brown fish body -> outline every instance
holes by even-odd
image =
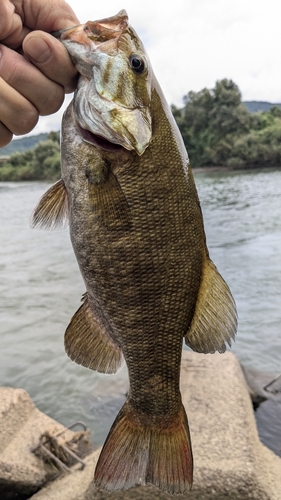
[[[76,172],[77,165],[74,166],[74,182],[71,182],[71,159],[73,155],[73,137],[64,137],[69,135],[70,125],[66,123],[63,132],[63,162],[67,167],[63,177],[69,197],[71,238],[78,262],[87,287],[89,303],[108,325],[111,335],[121,347],[129,368],[132,404],[152,406],[154,411],[162,406],[164,415],[170,411],[169,406],[179,402],[179,375],[182,341],[192,320],[201,279],[202,264],[205,242],[201,214],[185,150],[160,104],[160,100],[155,90],[155,119],[159,124],[159,130],[146,152],[139,158],[135,152],[119,151],[113,153],[102,151],[86,162],[86,170],[97,168],[97,161],[108,169],[107,175],[114,178],[99,185],[92,185],[83,168]],[[164,404],[166,397],[171,397],[171,390],[175,401]],[[86,158],[84,143],[82,157]],[[83,164],[83,159],[78,159],[79,165]],[[154,385],[153,398],[150,391]],[[104,197],[102,190],[108,191]],[[159,401],[155,401],[159,391]],[[68,114],[71,121],[71,109]],[[163,136],[163,127],[167,132]]]
[[[199,352],[225,351],[225,345],[235,333],[236,322],[235,307],[228,288],[208,256],[200,206],[185,148],[173,118],[156,81],[152,74],[149,106],[152,134],[148,147],[137,146],[127,149],[119,145],[97,137],[89,144],[87,134],[76,121],[75,103],[70,105],[64,116],[62,128],[62,181],[40,202],[33,219],[41,220],[43,211],[50,214],[49,199],[59,200],[52,216],[61,221],[67,209],[72,243],[87,290],[83,304],[72,319],[65,336],[66,351],[72,360],[99,371],[113,374],[121,365],[124,356],[128,368],[130,388],[127,400],[113,425],[103,449],[95,473],[96,485],[109,490],[126,489],[137,484],[151,483],[171,493],[184,493],[192,481],[192,454],[186,415],[181,402],[179,383],[182,340]],[[93,23],[92,31],[97,31],[96,25],[104,27],[107,20]]]

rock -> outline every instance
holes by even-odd
[[[281,375],[271,374],[266,373],[242,366],[243,371],[248,387],[255,411],[255,415],[259,436],[262,443],[263,443],[278,455],[281,456]]]
[[[228,352],[223,355],[217,354],[206,356],[190,352],[183,363],[182,376],[182,385],[183,401],[189,416],[195,461],[195,476],[192,494],[187,498],[194,499],[225,499],[229,498],[243,500],[253,499],[258,500],[276,500],[281,499],[281,460],[261,443],[258,436],[253,409],[239,362],[233,353]]]
[[[259,405],[259,406],[255,413],[256,420],[259,433],[260,440],[277,455],[281,456],[281,393],[277,393],[275,397],[266,401]]]
[[[259,440],[251,402],[240,365],[234,354],[227,352],[223,354],[205,355],[184,351],[183,355],[181,375],[181,387],[183,400],[188,416],[191,432],[195,466],[194,473],[194,484],[192,490],[180,498],[192,500],[281,500],[281,459],[263,445]],[[140,500],[152,499],[169,500],[170,496],[151,486],[133,488],[129,490],[109,494],[96,489],[93,484],[94,471],[99,451],[96,451],[86,458],[87,465],[84,470],[74,470],[71,474],[57,479],[32,496],[32,500],[109,500],[125,500],[129,499]]]
[[[38,410],[27,393],[22,389],[15,389],[3,386],[0,390],[0,496],[1,500],[24,500],[28,498],[37,491],[50,479],[57,475],[57,471],[54,467],[46,465],[41,458],[35,455],[33,451],[39,444],[41,435],[46,432],[58,432],[62,431],[66,428]],[[66,431],[71,434],[76,434]]]
[[[274,385],[270,386],[268,390],[263,389],[273,380],[275,376],[271,374],[264,373],[260,371],[243,366],[242,368],[246,381],[251,398],[253,402],[254,408],[256,408],[263,402],[267,400],[275,397],[275,393],[270,391],[274,389]]]

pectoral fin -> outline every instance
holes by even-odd
[[[202,279],[194,315],[190,328],[185,337],[185,343],[195,351],[203,353],[214,353],[215,351],[224,352],[226,348],[225,342],[231,346],[231,339],[234,339],[237,327],[237,315],[235,303],[228,286],[219,273],[216,267],[210,259],[206,257],[204,262],[202,274]]]
[[[62,229],[66,227],[68,223],[68,202],[67,193],[64,182],[61,178],[60,180],[50,187],[42,197],[31,215],[30,224],[32,228],[39,228],[52,230],[55,229]]]
[[[121,349],[114,341],[108,333],[103,325],[96,318],[89,305],[88,299],[86,294],[82,305],[73,316],[69,325],[65,333],[65,350],[69,357],[78,364],[79,364],[102,373],[116,373],[121,367],[123,363],[123,357]]]
[[[98,214],[104,225],[109,228],[129,229],[131,225],[131,211],[125,196],[119,183],[115,175],[110,170],[106,182],[99,184],[95,184],[89,181],[89,195],[94,212]]]

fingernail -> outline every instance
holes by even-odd
[[[36,63],[45,63],[49,59],[51,55],[51,51],[49,46],[48,45],[42,38],[33,36],[30,36],[26,41],[24,45],[24,51],[27,56],[33,61]]]

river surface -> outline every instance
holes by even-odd
[[[46,183],[34,182],[30,183],[0,183],[0,291],[1,295],[0,312],[0,385],[25,388],[39,409],[67,426],[78,420],[85,421],[92,433],[92,439],[96,447],[103,442],[108,430],[124,400],[127,387],[126,368],[115,376],[102,375],[72,363],[65,354],[63,344],[63,335],[71,317],[80,305],[80,299],[85,290],[70,243],[68,230],[48,232],[29,229],[29,215],[41,195],[50,186]],[[244,365],[275,375],[281,372],[281,170],[267,171],[226,172],[214,173],[197,173],[195,177],[203,211],[208,245],[211,257],[228,283],[236,300],[239,317],[238,335],[233,350]]]

